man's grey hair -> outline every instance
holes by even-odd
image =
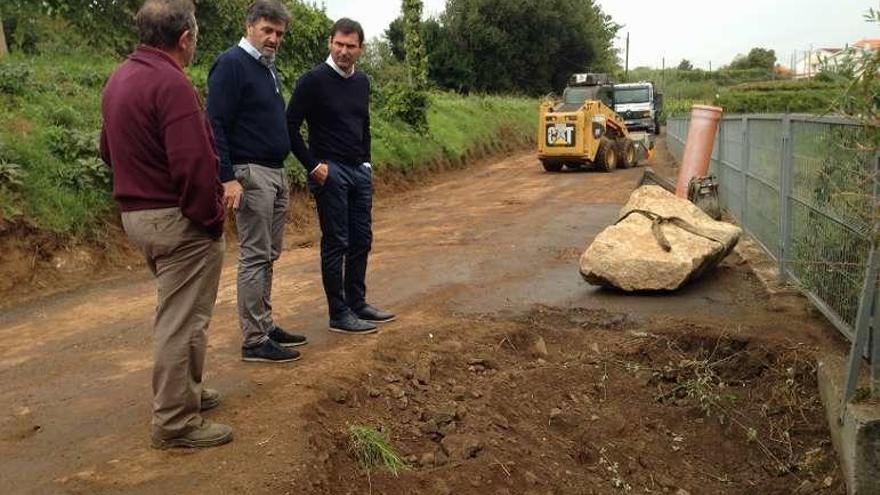
[[[195,7],[192,0],[147,0],[137,12],[135,19],[139,35],[140,43],[156,48],[169,49],[176,46],[181,35],[187,30],[195,32],[197,26],[195,16]]]
[[[247,25],[252,25],[265,18],[271,21],[285,24],[285,26],[289,24],[291,17],[290,12],[284,4],[277,0],[257,0],[248,7],[246,18]]]

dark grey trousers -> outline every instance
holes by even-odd
[[[279,257],[282,250],[284,228],[289,200],[289,186],[284,170],[253,164],[234,165],[235,175],[244,190],[241,204],[235,215],[239,241],[239,258],[237,288],[237,298],[243,347],[254,347],[264,343],[275,324],[272,317],[271,295],[273,276],[273,264]]]

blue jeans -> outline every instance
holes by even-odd
[[[336,319],[350,310],[357,310],[366,304],[366,290],[365,279],[368,257],[372,243],[372,221],[371,214],[373,189],[371,168],[363,164],[344,164],[336,162],[328,162],[329,172],[323,187],[309,177],[309,188],[315,196],[322,234],[321,245],[321,264],[323,285],[328,302],[330,319]]]

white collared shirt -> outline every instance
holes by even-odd
[[[330,66],[334,71],[344,78],[348,79],[354,75],[355,71],[354,66],[352,66],[350,74],[345,72],[335,63],[336,62],[332,59],[332,55],[329,55],[325,63]]]
[[[247,38],[242,37],[238,45],[241,48],[258,61],[262,63],[261,59],[264,55],[246,39]],[[270,70],[270,74],[272,75],[276,88],[276,93],[278,90],[278,82],[274,72]],[[273,60],[274,62],[274,57],[271,57]]]

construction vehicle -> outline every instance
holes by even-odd
[[[641,82],[618,84],[614,85],[614,111],[623,118],[629,131],[645,130],[660,135],[660,117],[662,110],[662,95],[651,81],[639,81]]]
[[[541,105],[538,135],[538,156],[545,170],[549,172],[559,172],[564,167],[577,170],[589,165],[605,172],[610,172],[617,168],[629,168],[637,165],[640,159],[646,158],[650,155],[653,145],[647,133],[635,135],[628,131],[624,121],[613,109],[614,101],[614,87],[607,74],[586,73],[573,75],[563,94],[562,101],[545,100]]]

